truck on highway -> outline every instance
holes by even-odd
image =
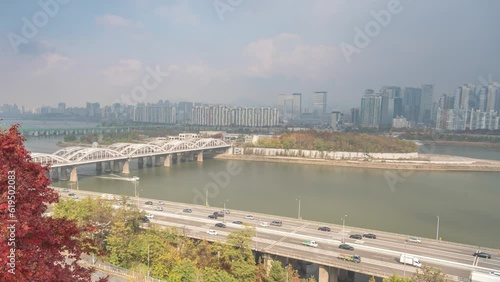
[[[313,247],[318,247],[318,245],[316,241],[305,240],[304,242],[303,240],[303,245]]]
[[[342,260],[356,263],[360,263],[361,261],[361,257],[358,255],[340,254],[339,253],[338,259],[342,259]]]
[[[401,254],[400,259],[400,263],[405,264],[411,265],[417,267],[422,267],[422,265],[418,258],[405,254]]]

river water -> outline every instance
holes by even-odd
[[[439,236],[445,240],[500,249],[500,174],[487,172],[436,172],[408,171],[404,175],[385,170],[245,161],[236,161],[205,159],[204,163],[190,162],[177,164],[169,168],[157,167],[138,169],[137,163],[131,162],[131,174],[125,177],[136,176],[141,177],[137,189],[141,196],[180,202],[204,204],[205,190],[208,190],[208,201],[211,206],[221,206],[224,201],[229,208],[293,217],[298,217],[299,199],[301,218],[340,224],[341,218],[347,214],[346,225],[393,232],[435,239],[437,228],[437,215],[440,219]],[[134,183],[127,181],[117,179],[108,179],[95,175],[95,166],[79,167],[79,189],[117,194],[134,195]],[[465,146],[452,146],[434,145],[421,148],[424,153],[446,154],[500,160],[500,149]],[[63,137],[29,137],[25,144],[31,151],[52,153],[59,148],[55,145]],[[55,182],[54,186],[69,187],[68,182]]]

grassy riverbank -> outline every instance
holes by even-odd
[[[469,171],[496,172],[500,172],[500,161],[496,161],[476,159],[462,157],[443,155],[420,155],[420,158],[415,160],[336,160],[314,159],[295,157],[268,156],[248,155],[229,155],[225,154],[216,156],[215,159],[243,160],[288,163],[315,165],[322,165],[346,167],[367,168],[393,170],[412,170],[435,171]]]

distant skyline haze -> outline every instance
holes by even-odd
[[[448,0],[436,1],[383,0],[365,1],[327,0],[310,1],[286,0],[226,1],[150,0],[100,1],[41,0],[32,2],[2,1],[0,7],[0,63],[1,103],[32,107],[45,105],[54,107],[62,101],[69,107],[82,107],[87,102],[98,102],[102,105],[111,105],[143,86],[148,92],[135,102],[155,102],[159,100],[219,103],[247,106],[275,105],[277,94],[302,93],[303,104],[310,103],[315,92],[324,91],[328,92],[327,111],[358,107],[366,89],[374,89],[377,93],[382,86],[419,87],[424,84],[434,84],[434,101],[443,93],[452,93],[464,83],[479,85],[486,79],[500,80],[500,37],[496,36],[499,23],[500,0],[459,1]],[[149,89],[144,85],[145,78],[156,66],[169,75]],[[346,43],[357,49],[347,60],[345,50]],[[362,36],[370,41],[366,44],[359,44]]]

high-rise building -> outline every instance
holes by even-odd
[[[314,93],[313,94],[312,104],[313,110],[313,114],[318,117],[326,115],[327,92],[325,91],[319,91]]]
[[[351,111],[351,122],[355,127],[359,125],[360,111],[360,109],[358,108],[352,108]]]
[[[382,99],[380,95],[370,94],[366,94],[361,100],[360,119],[360,125],[363,127],[369,127],[376,128],[379,126],[381,114],[381,107]]]
[[[192,115],[193,107],[193,103],[191,102],[178,102],[176,106],[176,117],[177,123],[189,123],[191,119]]]
[[[403,105],[404,117],[410,122],[418,122],[419,119],[420,109],[421,94],[422,90],[419,88],[409,87],[405,87],[403,95]]]
[[[454,109],[457,110],[469,110],[469,103],[474,96],[475,92],[475,85],[465,84],[464,85],[457,88],[455,92]],[[474,103],[474,104],[470,106],[477,107],[478,107],[478,105],[474,105],[477,103]]]
[[[330,125],[333,130],[338,130],[340,129],[339,124],[341,120],[342,114],[341,112],[337,111],[333,111],[331,114],[331,118]]]
[[[494,111],[500,111],[500,83],[496,82],[492,82],[494,83],[489,84],[487,88],[486,109],[487,112]]]
[[[383,128],[391,128],[393,123],[394,107],[394,100],[389,93],[383,93],[381,96],[381,101],[380,122],[380,127]]]
[[[300,93],[294,93],[292,94],[293,100],[293,111],[292,116],[294,120],[299,120],[301,119],[302,111],[302,94]]]
[[[431,114],[433,99],[433,85],[428,84],[424,84],[421,88],[420,113],[419,111],[419,113],[418,122],[423,123],[427,125],[431,124],[432,120],[433,119]]]

